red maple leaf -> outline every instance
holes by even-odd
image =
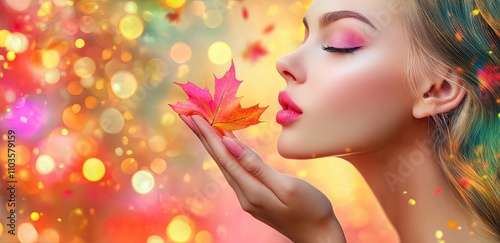
[[[263,56],[267,55],[268,53],[267,49],[262,45],[260,40],[258,41],[256,41],[248,45],[246,50],[243,53],[243,57],[245,60],[250,59],[251,62],[255,62],[257,61]]]
[[[205,119],[210,125],[224,130],[231,131],[242,129],[252,125],[260,123],[259,116],[269,107],[259,107],[259,104],[246,108],[242,108],[240,102],[241,97],[236,97],[236,93],[242,81],[236,79],[235,74],[235,70],[233,60],[231,66],[224,76],[219,79],[214,74],[215,82],[215,90],[213,99],[207,87],[203,89],[188,81],[186,84],[174,83],[179,85],[188,96],[187,103],[178,102],[174,105],[169,104],[176,113],[187,116],[194,115],[199,115]]]

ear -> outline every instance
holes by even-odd
[[[466,91],[464,84],[460,77],[454,70],[448,69],[441,69],[442,71],[440,76],[439,74],[428,83],[422,84],[418,87],[419,97],[415,102],[413,108],[413,116],[418,119],[450,111],[457,107],[465,97]]]

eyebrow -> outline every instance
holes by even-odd
[[[354,18],[359,20],[367,24],[376,30],[378,29],[366,18],[366,17],[361,14],[357,12],[345,10],[341,10],[343,11],[338,11],[328,12],[322,15],[319,19],[319,25],[322,29],[323,28],[336,21],[345,18]],[[303,22],[306,28],[309,29],[308,23],[305,16],[304,16],[303,21]]]

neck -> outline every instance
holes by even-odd
[[[454,189],[442,173],[431,149],[430,140],[428,133],[428,129],[425,125],[420,131],[416,130],[409,136],[379,150],[366,153],[349,155],[344,158],[352,163],[362,175],[374,193],[390,221],[398,232],[402,242],[436,242],[436,232],[440,230],[446,237],[447,241],[454,238],[459,239],[463,237],[470,239],[468,225],[471,223],[466,211],[461,207],[455,195]],[[455,223],[463,230],[459,230]]]

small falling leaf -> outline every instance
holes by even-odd
[[[244,20],[248,20],[248,9],[245,7],[243,7],[242,10],[242,15],[244,19]]]
[[[274,29],[275,27],[274,23],[271,23],[273,24],[269,24],[263,31],[263,34],[267,34],[271,33]]]
[[[266,48],[262,45],[260,40],[258,41],[256,41],[248,45],[246,50],[243,53],[243,58],[246,60],[250,59],[249,60],[254,63],[256,62],[262,57],[268,54],[268,52]]]
[[[177,9],[176,8],[174,12],[170,12],[165,15],[165,19],[166,18],[168,19],[170,23],[180,23],[181,21],[180,17],[183,12],[184,12],[184,7]]]
[[[169,104],[176,113],[188,116],[195,115],[199,115],[205,119],[210,125],[224,130],[231,131],[242,129],[260,123],[259,118],[268,107],[259,107],[259,104],[246,108],[242,108],[240,102],[241,97],[236,97],[236,93],[242,81],[236,79],[235,74],[235,68],[232,60],[230,69],[220,79],[214,76],[215,80],[215,86],[214,99],[207,88],[202,89],[190,82],[183,84],[177,83],[188,96],[187,104],[179,102],[175,105]]]

